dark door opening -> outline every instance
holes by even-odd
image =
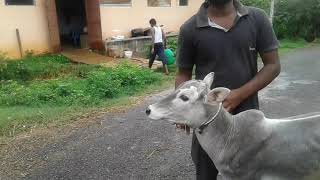
[[[86,9],[85,0],[56,0],[57,20],[58,18],[59,27],[60,43],[63,50],[67,49],[80,48],[87,48],[88,45],[87,40],[87,26]]]

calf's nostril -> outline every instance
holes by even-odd
[[[146,113],[148,115],[150,115],[151,111],[151,109],[147,108]]]

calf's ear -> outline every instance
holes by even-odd
[[[218,87],[218,88],[213,89],[207,94],[206,101],[208,103],[214,104],[218,103],[223,102],[230,93],[230,90],[227,88],[222,87]]]
[[[212,72],[207,75],[206,76],[203,81],[209,88],[211,87],[214,79],[214,72]]]

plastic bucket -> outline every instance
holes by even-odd
[[[174,64],[175,63],[175,59],[174,54],[171,49],[165,49],[164,53],[168,61],[168,65]]]

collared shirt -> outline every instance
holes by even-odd
[[[209,26],[223,30],[226,32],[230,30],[228,29],[227,29],[217,24],[212,20],[208,17],[208,22]],[[242,16],[237,10],[237,18]]]
[[[227,31],[209,23],[206,2],[201,6],[199,12],[188,20],[180,29],[178,49],[177,64],[178,68],[185,68],[190,69],[195,67],[196,79],[203,79],[209,72],[215,72],[214,87],[226,87],[230,89],[235,89],[241,87],[257,75],[257,61],[258,53],[265,53],[278,49],[278,42],[270,22],[266,14],[263,10],[256,8],[242,5],[239,0],[234,0],[234,6],[241,16],[237,16],[233,26]],[[258,96],[255,94],[242,103],[236,111],[236,113],[249,109],[258,109]]]

